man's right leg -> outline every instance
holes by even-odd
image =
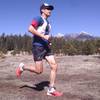
[[[33,72],[37,74],[39,74],[43,72],[43,64],[42,60],[44,56],[45,52],[44,48],[40,46],[37,46],[33,45],[33,49],[34,48],[32,51],[34,59],[35,64],[34,68],[33,66],[25,65],[22,63],[21,62],[19,66],[16,70],[16,73],[17,77],[20,77],[21,74],[24,70]]]
[[[29,71],[33,72],[37,74],[41,74],[43,71],[43,62],[41,61],[35,61],[35,67],[31,66],[30,67],[26,66],[23,67],[23,69]]]
[[[41,61],[35,61],[35,66],[31,66],[27,65],[29,66],[22,64],[24,63],[19,63],[21,64],[17,67],[16,72],[17,77],[20,77],[23,71],[28,71],[33,72],[37,74],[41,74],[43,71],[43,62]]]

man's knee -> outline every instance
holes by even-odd
[[[51,69],[55,71],[57,71],[57,63],[52,63],[51,65]]]
[[[38,73],[36,74],[40,74],[44,71],[40,70],[35,71]]]

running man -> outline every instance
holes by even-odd
[[[51,68],[50,79],[50,83],[48,88],[47,95],[56,96],[60,96],[63,94],[55,90],[54,86],[55,82],[56,75],[57,69],[57,64],[56,62],[53,54],[50,47],[50,39],[51,37],[49,33],[50,32],[50,28],[51,28],[50,24],[48,20],[48,18],[51,14],[51,13],[54,8],[53,6],[46,3],[45,3],[41,5],[40,9],[40,13],[41,15],[37,17],[35,17],[32,21],[31,25],[29,27],[29,33],[30,31],[33,35],[33,41],[32,46],[33,44],[33,49],[32,51],[34,59],[35,64],[34,68],[33,66],[25,66],[24,63],[20,63],[16,70],[16,73],[17,77],[20,77],[22,73],[22,72],[27,70],[28,71],[33,72],[37,74],[41,74],[43,71],[43,59],[47,59],[46,60],[49,64]]]

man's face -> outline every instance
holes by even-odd
[[[43,9],[42,11],[48,18],[51,14],[51,12],[52,10],[45,8],[47,9]]]

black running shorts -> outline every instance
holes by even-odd
[[[45,56],[49,56],[54,54],[53,53],[49,47],[47,46],[45,47],[41,46],[33,45],[32,54],[33,52],[34,61],[42,61],[40,60],[45,59]]]

